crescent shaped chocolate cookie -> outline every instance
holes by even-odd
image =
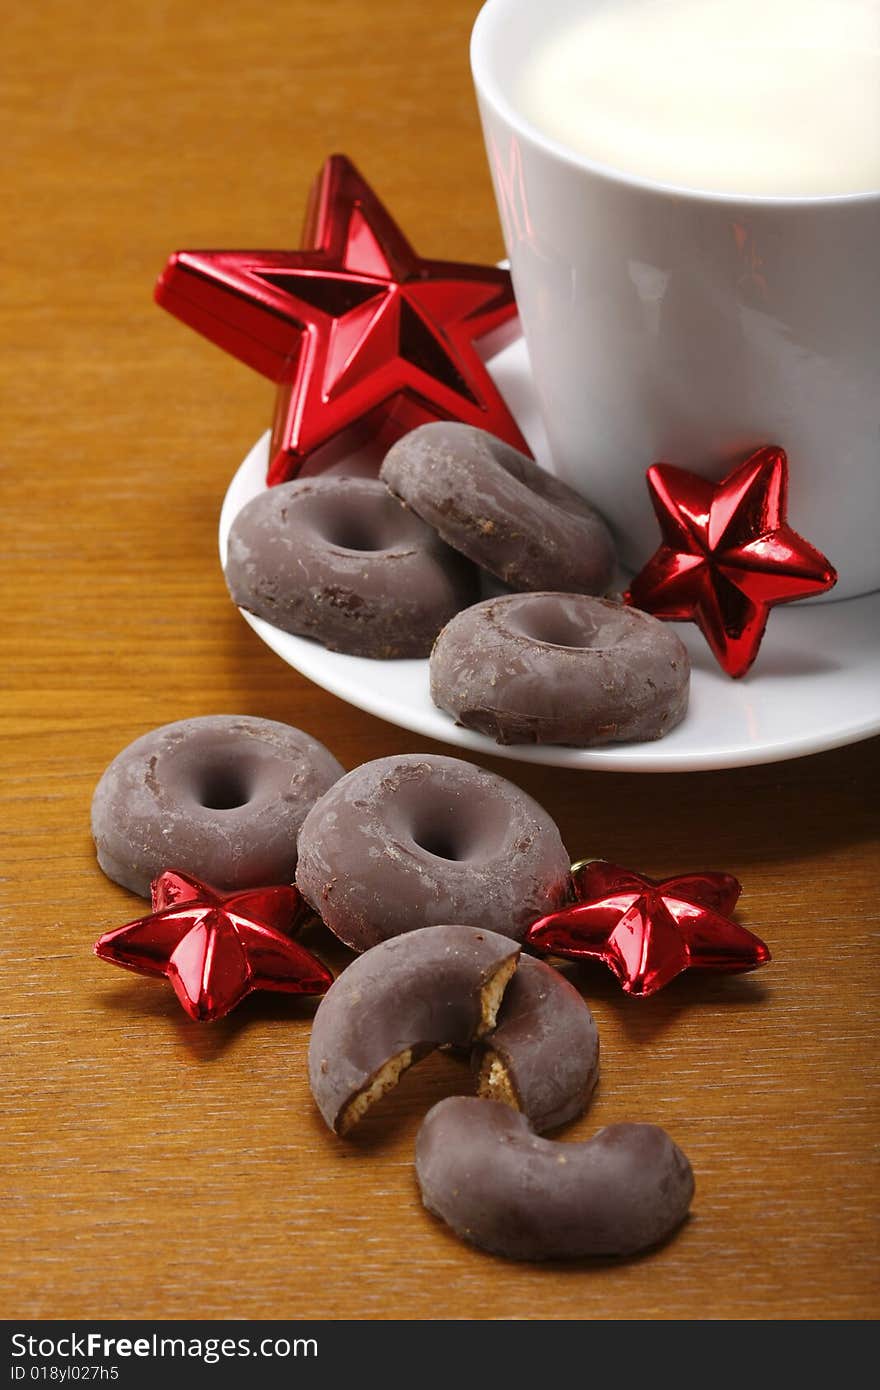
[[[380,476],[390,489],[439,534],[445,542],[514,589],[604,593],[611,582],[616,560],[609,530],[602,519],[579,494],[524,455],[485,431],[460,423],[443,421],[424,424],[398,440],[383,460]]]
[[[489,1251],[513,1259],[530,1261],[630,1255],[666,1239],[686,1217],[695,1188],[689,1160],[660,1127],[644,1124],[616,1124],[603,1129],[585,1143],[559,1143],[536,1136],[524,1116],[499,1103],[471,1097],[451,1097],[434,1106],[423,1121],[416,1143],[416,1170],[424,1205],[462,1238]]]

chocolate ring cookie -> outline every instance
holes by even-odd
[[[315,1014],[309,1049],[309,1078],[313,1096],[328,1126],[343,1136],[350,1131],[372,1105],[397,1084],[404,1071],[444,1043],[465,1047],[493,1026],[504,990],[517,964],[520,948],[507,937],[468,926],[437,925],[386,940],[353,961],[334,982]]]
[[[521,955],[515,973],[505,991],[495,1030],[483,1037],[472,1053],[472,1065],[477,1073],[478,1095],[502,1102],[523,1113],[537,1132],[555,1128],[577,1117],[587,1108],[599,1074],[599,1037],[592,1013],[579,992],[559,971],[532,957]]]
[[[361,952],[381,941],[421,927],[453,922],[483,928],[520,941],[531,922],[566,900],[570,883],[570,861],[553,820],[532,798],[503,778],[456,758],[414,754],[383,758],[362,765],[336,783],[313,807],[300,829],[297,887],[341,941]]]
[[[204,716],[164,725],[135,740],[110,763],[99,781],[92,801],[92,828],[100,867],[109,877],[142,896],[149,897],[151,881],[168,867],[192,874],[217,887],[231,889],[292,882],[296,864],[296,835],[309,808],[343,773],[343,768],[323,745],[303,731],[278,722],[246,716]]]
[[[484,431],[457,422],[435,422],[421,426],[398,440],[386,456],[379,474],[391,490],[441,535],[447,543],[514,589],[604,593],[612,580],[615,563],[613,543],[606,524],[579,494],[521,453]]]
[[[442,543],[433,530],[394,499],[378,479],[325,476],[278,485],[255,496],[235,518],[230,529],[225,573],[228,589],[236,604],[284,631],[316,639],[331,650],[374,658],[425,657],[443,623],[478,597],[478,575],[473,566]]]
[[[670,626],[637,609],[583,595],[556,593],[513,594],[478,603],[453,618],[438,636],[430,660],[431,695],[436,705],[453,716],[460,726],[486,734],[500,744],[559,744],[583,747],[613,742],[652,740],[666,734],[683,719],[688,705],[690,663],[686,648]]]
[[[536,1136],[524,1116],[499,1103],[471,1097],[449,1097],[431,1108],[422,1125],[416,1142],[416,1171],[425,1207],[446,1222],[456,1234],[477,1246],[512,1259],[527,1260],[632,1254],[664,1240],[685,1219],[695,1190],[690,1161],[660,1127],[647,1124],[617,1124],[604,1128],[584,1143],[559,1143]]]

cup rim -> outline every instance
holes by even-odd
[[[550,155],[582,172],[621,186],[675,199],[688,199],[713,204],[733,206],[754,206],[783,209],[802,207],[838,207],[865,204],[880,201],[880,188],[846,193],[767,195],[701,189],[631,174],[586,156],[543,132],[523,115],[507,98],[492,72],[489,54],[492,31],[505,9],[530,0],[485,0],[473,24],[470,41],[470,65],[475,88],[517,134]]]

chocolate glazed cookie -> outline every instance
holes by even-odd
[[[582,595],[555,593],[513,594],[480,602],[455,617],[439,634],[430,659],[431,698],[463,727],[486,734],[500,744],[556,744],[586,747],[612,742],[651,740],[666,734],[683,719],[688,705],[690,664],[686,648],[670,626],[637,609]]]
[[[432,527],[450,545],[511,587],[522,591],[551,589],[592,594],[607,591],[615,566],[613,543],[605,523],[580,495],[525,456],[488,433],[458,422],[427,423],[401,438],[387,454],[379,475],[389,488]]]
[[[372,1106],[395,1085],[404,1071],[443,1043],[464,1047],[493,1027],[503,992],[517,964],[519,949],[509,938],[468,926],[437,925],[386,940],[353,961],[338,977],[322,1001],[314,1020],[309,1049],[309,1077],[313,1096],[328,1126],[344,1136]]]
[[[405,508],[375,479],[327,476],[278,485],[254,497],[236,517],[230,530],[225,575],[231,597],[239,606],[287,632],[316,639],[331,650],[375,658],[425,657],[443,623],[478,596],[478,574],[470,563],[443,544],[432,529]]]
[[[416,1169],[424,1205],[464,1239],[494,1253],[521,1260],[629,1255],[663,1241],[686,1218],[695,1184],[689,1161],[663,1130],[655,1125],[624,1123],[603,1128],[589,1141],[578,1143],[551,1142],[533,1133],[525,1116],[497,1102],[453,1096],[434,1105],[421,1126],[416,1145]]]
[[[110,763],[99,781],[92,801],[92,828],[100,867],[109,877],[142,896],[149,897],[151,880],[169,867],[194,875],[219,888],[244,888],[292,881],[296,867],[296,835],[310,806],[344,771],[326,747],[303,731],[278,722],[245,716],[204,716],[162,726],[135,740]]]
[[[384,939],[427,926],[453,922],[480,927],[520,941],[531,922],[566,901],[570,883],[570,861],[553,820],[533,799],[505,779],[456,758],[416,754],[389,757],[365,763],[343,778],[313,807],[300,830],[297,887],[334,933],[355,951],[364,951]]]

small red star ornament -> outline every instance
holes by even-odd
[[[705,872],[654,880],[609,862],[598,860],[576,864],[572,870],[576,902],[532,923],[526,935],[525,943],[544,953],[575,960],[591,959],[604,962],[619,980],[625,993],[644,998],[658,991],[686,968],[732,973],[752,970],[771,960],[768,948],[758,937],[730,919],[742,889],[738,880],[727,873]]]
[[[624,600],[662,619],[696,622],[722,668],[732,677],[745,676],[758,652],[772,606],[821,593],[836,584],[837,574],[824,555],[786,524],[788,465],[784,449],[769,445],[761,449],[717,484],[670,464],[658,463],[647,470],[647,483],[664,542],[632,582]]]
[[[252,990],[267,990],[298,994],[322,994],[333,981],[325,965],[289,937],[311,915],[295,886],[283,885],[222,892],[189,875],[169,870],[160,875],[151,885],[152,913],[101,936],[93,949],[101,959],[142,974],[168,977],[185,1012],[196,1021],[211,1021],[224,1017]]]
[[[460,420],[489,431],[528,454],[528,447],[473,344],[515,317],[516,307],[509,273],[496,267],[425,259],[418,256],[375,193],[345,156],[336,154],[327,160],[311,194],[304,235],[308,249],[296,251],[180,251],[171,256],[154,292],[158,303],[227,351],[279,384],[268,474],[269,485],[297,476],[309,456],[353,427],[387,448],[401,435],[430,419]]]

